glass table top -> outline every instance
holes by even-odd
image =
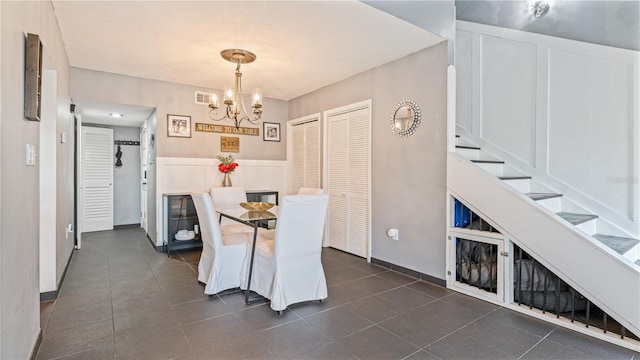
[[[217,210],[224,216],[242,221],[249,221],[276,220],[278,213],[278,206],[275,206],[265,211],[259,211],[247,210],[239,206],[234,207],[228,207]]]

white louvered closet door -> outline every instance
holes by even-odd
[[[82,127],[82,178],[81,182],[82,214],[81,218],[82,224],[82,232],[109,230],[113,229],[113,148],[114,140],[113,129],[86,127]]]
[[[310,122],[299,124],[292,126],[292,179],[291,190],[293,194],[297,193],[300,187],[320,188],[320,147],[319,128],[318,121],[316,120]]]
[[[327,218],[327,234],[330,246],[343,251],[348,251],[347,210],[348,168],[348,118],[346,114],[339,114],[328,117],[327,142],[327,184],[325,184],[329,198],[329,202]]]
[[[359,256],[367,257],[368,253],[369,225],[369,156],[370,152],[369,109],[362,109],[350,113],[349,124],[349,161],[348,214],[348,244],[347,251]]]
[[[328,228],[329,246],[363,257],[367,257],[369,250],[369,240],[370,218],[369,214],[370,172],[370,108],[366,108],[329,116],[327,120],[327,188],[330,199],[328,215]]]

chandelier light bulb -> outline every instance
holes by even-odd
[[[254,108],[263,106],[262,105],[262,93],[261,89],[259,89],[255,88],[253,94],[253,99],[252,104]]]
[[[230,86],[225,86],[224,99],[224,104],[229,105],[233,105],[234,101],[234,92],[232,87]]]
[[[218,108],[219,106],[219,100],[217,94],[213,93],[211,96],[211,104],[214,106],[212,107]]]

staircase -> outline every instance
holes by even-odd
[[[448,166],[448,187],[453,196],[472,206],[504,231],[513,243],[524,249],[565,281],[583,294],[635,335],[640,337],[640,240],[636,239],[562,195],[555,192],[526,174],[522,173],[473,144],[456,136],[455,153],[449,153]]]

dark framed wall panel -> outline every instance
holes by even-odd
[[[26,39],[25,66],[25,84],[24,115],[26,119],[33,121],[40,121],[41,117],[41,95],[42,73],[42,57],[43,47],[38,35],[28,33]]]

